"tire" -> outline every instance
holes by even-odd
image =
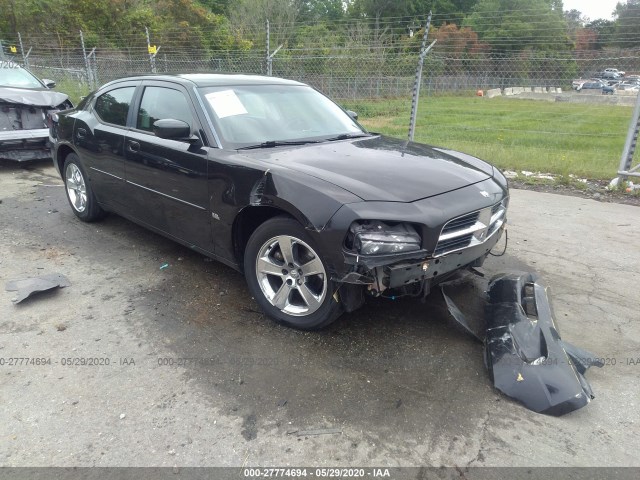
[[[328,275],[326,266],[311,238],[300,224],[292,218],[282,216],[270,219],[257,228],[248,241],[244,256],[244,271],[250,292],[267,315],[277,322],[296,329],[311,330],[325,327],[337,319],[342,314],[342,305],[333,297],[337,287]]]
[[[65,160],[63,170],[63,179],[65,183],[65,191],[70,205],[74,214],[81,220],[85,222],[93,222],[103,217],[105,213],[98,203],[93,192],[85,171],[76,154],[70,153]]]

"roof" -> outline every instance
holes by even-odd
[[[192,83],[199,87],[222,86],[255,85],[294,85],[301,86],[305,84],[296,81],[274,77],[255,75],[231,74],[188,73],[190,74],[170,74],[160,75],[154,74],[133,76],[129,77],[121,78],[110,83],[135,80],[160,80],[179,81],[179,83]]]
[[[304,85],[296,81],[274,77],[255,75],[229,74],[182,74],[178,77],[184,78],[191,81],[197,85],[202,87],[209,86],[253,85],[266,84],[289,85]]]

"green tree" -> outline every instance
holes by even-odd
[[[548,51],[568,51],[571,47],[571,43],[567,33],[567,25],[562,13],[562,3],[555,0],[480,0],[473,10],[472,14],[465,19],[464,25],[470,27],[477,32],[481,40],[490,44],[493,50],[499,52],[520,51],[526,49]]]
[[[299,20],[305,22],[313,21],[334,22],[343,18],[345,14],[344,6],[342,0],[301,0],[298,8],[299,10]]]
[[[615,11],[616,23],[614,38],[616,45],[623,48],[628,48],[635,47],[640,45],[640,0],[627,0],[626,3],[619,2],[616,7]]]
[[[208,9],[213,13],[222,15],[226,15],[230,6],[231,0],[199,0],[199,3]]]
[[[594,49],[602,49],[611,45],[613,40],[614,35],[616,28],[616,22],[610,20],[598,19],[587,24],[586,28],[596,33],[596,38],[594,42]]]
[[[348,11],[351,16],[356,17],[376,18],[427,15],[430,10],[435,14],[434,20],[434,24],[438,25],[445,22],[450,23],[461,21],[465,14],[470,13],[479,0],[351,0],[348,5]]]
[[[270,27],[270,39],[272,51],[280,44],[286,44],[295,33],[295,24],[298,20],[299,14],[299,7],[298,0],[234,0],[229,6],[229,19],[237,37],[247,39],[255,46],[261,46],[265,44],[265,24],[269,19]]]

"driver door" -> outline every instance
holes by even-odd
[[[185,140],[165,139],[154,136],[153,123],[157,120],[170,118],[184,121],[190,125],[192,133],[199,132],[200,128],[191,99],[182,86],[171,82],[145,81],[142,85],[140,100],[134,112],[134,125],[125,138],[125,163],[126,193],[129,212],[135,219],[186,243],[209,251],[213,251],[208,208],[207,157],[209,148],[205,146],[195,146]]]

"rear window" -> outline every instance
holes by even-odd
[[[124,87],[108,91],[97,98],[94,106],[94,110],[100,119],[105,122],[121,126],[126,126],[129,108],[135,91],[135,87]]]

